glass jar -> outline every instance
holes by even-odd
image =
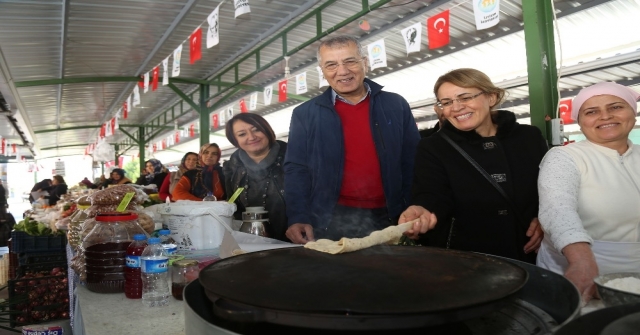
[[[83,238],[82,247],[85,260],[86,283],[89,290],[99,293],[117,293],[124,292],[124,287],[126,256],[126,251],[135,233],[146,234],[137,221],[137,214],[131,213],[100,213],[95,218],[95,227]]]
[[[179,300],[183,300],[183,291],[186,285],[192,281],[198,278],[199,274],[199,269],[197,260],[179,260],[174,262],[173,261],[172,274],[172,294],[175,299]]]

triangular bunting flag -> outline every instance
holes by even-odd
[[[234,0],[235,10],[235,18],[236,18],[241,15],[248,13],[250,13],[250,9],[249,2],[248,0]]]
[[[159,77],[159,67],[157,66],[153,68],[152,73],[152,91],[153,91],[157,90]]]
[[[244,99],[240,99],[239,103],[240,107],[241,114],[242,113],[246,113],[248,112],[248,108],[247,107]]]
[[[273,85],[270,85],[265,87],[263,93],[264,105],[267,106],[271,104],[272,99],[272,95]]]
[[[307,87],[306,72],[304,72],[297,75],[296,76],[296,94],[302,94],[307,92]]]
[[[250,104],[249,109],[253,111],[254,109],[255,111],[257,107],[258,93],[259,92],[255,92],[250,95]]]
[[[169,56],[162,61],[163,70],[162,81],[162,85],[165,86],[169,84],[168,68],[168,64]]]
[[[278,102],[282,102],[286,101],[287,97],[287,79],[283,79],[285,80],[280,81],[278,85]]]
[[[480,30],[492,27],[499,23],[500,9],[500,0],[486,0],[482,1],[473,1],[473,7],[476,26],[476,30]]]
[[[190,36],[190,64],[194,64],[196,61],[201,59],[201,50],[202,30],[199,26]]]
[[[419,22],[401,30],[401,33],[405,43],[407,54],[414,52],[419,52],[421,47],[421,23]]]
[[[428,39],[429,49],[434,49],[442,47],[448,44],[450,40],[449,29],[449,9],[443,12],[427,19]]]

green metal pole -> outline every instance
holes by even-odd
[[[553,25],[553,14],[550,0],[527,0],[522,2],[524,21],[524,29],[526,48],[530,104],[531,124],[539,128],[550,143],[550,131],[545,118],[546,114],[554,118],[558,100],[557,81],[557,73]]]
[[[141,126],[138,131],[138,136],[139,136],[138,140],[139,150],[139,163],[140,171],[142,171],[145,167],[145,149],[146,143],[144,135],[145,135],[145,128]]]
[[[200,146],[210,143],[210,123],[209,114],[207,106],[207,99],[209,95],[209,85],[200,84],[199,101],[200,108],[199,113],[199,120],[200,142]]]

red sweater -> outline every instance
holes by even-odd
[[[361,208],[381,208],[386,207],[386,203],[381,176],[379,160],[371,131],[369,110],[370,100],[368,96],[366,99],[354,106],[336,99],[335,107],[341,119],[343,132],[345,153],[345,161],[340,194],[338,203],[345,206]]]

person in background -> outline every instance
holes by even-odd
[[[504,99],[505,90],[494,85],[487,75],[477,70],[464,68],[451,71],[438,78],[434,87],[437,105],[447,119],[440,131],[420,141],[417,152],[412,194],[412,205],[400,216],[399,224],[420,218],[406,234],[414,239],[430,230],[422,239],[422,244],[490,254],[535,263],[536,252],[544,236],[538,221],[538,194],[537,190],[538,166],[548,148],[545,140],[538,128],[528,125],[519,125],[513,112],[495,109]],[[497,188],[488,180],[455,148],[453,143],[473,159],[496,183]]]
[[[167,175],[159,191],[159,198],[164,202],[168,197],[172,202],[173,200],[171,195],[183,174],[187,171],[195,169],[198,167],[198,160],[199,162],[198,154],[194,152],[188,152],[182,157],[181,163],[176,172],[172,172]]]
[[[139,176],[136,181],[135,184],[140,185],[146,185],[144,184],[146,181],[146,177],[148,174],[148,172],[146,166],[140,172]]]
[[[223,170],[225,178],[226,194],[231,196],[238,188],[243,187],[243,191],[235,201],[237,208],[235,215],[236,220],[242,220],[242,213],[247,207],[262,206],[268,211],[269,223],[266,228],[269,237],[280,240],[288,241],[285,235],[288,226],[287,221],[284,193],[284,179],[283,162],[287,146],[285,142],[277,141],[274,131],[266,120],[261,115],[246,113],[240,113],[227,122],[225,130],[227,138],[237,149],[223,166]]]
[[[200,149],[199,156],[202,169],[196,169],[185,172],[178,182],[173,192],[172,197],[174,201],[183,200],[202,201],[206,196],[211,195],[215,196],[217,200],[222,200],[226,199],[225,195],[224,176],[221,166],[218,164],[221,153],[219,146],[215,143],[204,144]]]
[[[2,208],[6,208],[8,207],[7,198],[7,193],[1,180],[0,181],[0,207]]]
[[[8,243],[8,239],[11,238],[11,232],[15,223],[15,219],[12,214],[8,212],[6,206],[0,206],[0,247],[6,247]]]
[[[382,86],[366,78],[367,59],[358,40],[351,36],[337,36],[328,38],[320,43],[317,54],[318,64],[330,86],[323,94],[310,100],[295,108],[292,115],[287,150],[284,163],[285,179],[285,196],[289,227],[285,235],[293,242],[303,244],[318,237],[337,240],[343,237],[358,238],[397,223],[397,217],[410,203],[410,192],[416,147],[420,137],[410,108],[406,100],[398,94],[382,91]]]
[[[35,183],[30,192],[32,193],[38,191],[42,191],[48,189],[51,185],[53,180],[49,179],[44,179],[36,184]],[[30,193],[29,198],[30,203],[34,203],[37,199],[34,199],[32,195]]]
[[[114,185],[131,184],[132,182],[130,179],[125,176],[126,174],[125,170],[124,170],[120,168],[117,168],[113,169],[110,175],[111,176],[109,185]]]
[[[554,148],[548,152],[541,163],[538,184],[540,199],[539,218],[546,235],[538,256],[537,265],[561,274],[577,286],[585,302],[596,295],[593,279],[600,274],[619,272],[640,272],[640,145],[634,145],[628,138],[636,122],[637,104],[640,94],[628,87],[614,83],[604,82],[582,89],[573,100],[571,118],[577,121],[586,139],[580,142]]]
[[[52,185],[45,189],[50,194],[44,198],[48,199],[49,206],[53,206],[57,204],[57,203],[63,195],[67,193],[68,188],[63,177],[59,175],[54,175],[52,178]]]
[[[79,186],[84,186],[90,189],[94,189],[98,187],[90,181],[86,176],[82,181],[79,182]]]
[[[145,186],[153,184],[158,188],[161,186],[168,173],[166,171],[164,167],[160,161],[156,159],[150,159],[145,162],[145,169],[147,173],[144,177],[141,185]]]

